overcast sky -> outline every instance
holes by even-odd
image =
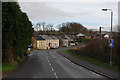
[[[49,2],[51,1],[33,0],[35,1],[31,0],[27,1],[28,0],[24,0],[24,2],[21,2],[19,1],[20,6],[22,11],[27,13],[27,14],[29,18],[32,23],[42,22],[43,21],[47,23],[50,23],[56,26],[57,25],[66,22],[76,22],[80,23],[84,26],[89,29],[94,29],[98,30],[100,26],[104,27],[103,30],[105,30],[109,31],[110,29],[110,11],[104,12],[103,13],[102,8],[107,8],[112,9],[114,13],[113,18],[114,16],[113,23],[113,27],[114,29],[116,25],[117,27],[118,21],[118,1],[120,0],[104,0],[106,1],[101,0],[101,2],[100,2],[97,0],[84,0],[86,1],[80,0],[75,1],[77,0],[71,1],[73,0],[66,1],[68,0],[64,1],[58,2],[54,0],[55,1]]]

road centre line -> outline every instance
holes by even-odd
[[[48,58],[45,59],[50,60]]]
[[[48,58],[48,63],[50,63],[49,59]]]
[[[49,66],[51,67],[52,66],[49,62]]]
[[[52,66],[51,68],[53,72],[55,72]]]
[[[45,57],[48,58],[48,56]]]
[[[58,79],[58,77],[56,73],[54,72],[55,77]]]
[[[46,58],[52,71],[57,79],[58,79],[58,77],[54,69],[51,64],[49,59],[47,55],[46,54]]]

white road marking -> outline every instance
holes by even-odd
[[[54,73],[54,70],[52,66],[51,68]]]
[[[91,73],[97,76],[101,76],[100,75],[92,71],[90,71]]]
[[[49,62],[49,66],[51,67],[52,66]]]
[[[71,62],[71,61],[66,58],[65,59],[66,61]]]
[[[45,57],[48,58],[48,56]]]
[[[65,60],[73,64],[73,65],[77,65],[68,59],[66,58],[65,58]]]
[[[48,57],[45,59],[49,60]]]
[[[48,64],[50,62],[48,58]]]
[[[54,69],[51,64],[49,59],[47,55],[46,54],[46,58],[52,71],[57,79],[58,79],[58,77]]]
[[[58,77],[56,73],[54,72],[55,77],[58,79]]]
[[[74,65],[77,65],[73,63],[71,63]]]

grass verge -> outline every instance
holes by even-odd
[[[109,69],[113,70],[118,71],[120,72],[119,68],[118,67],[113,65],[112,67],[108,66],[110,65],[106,63],[100,61],[94,60],[88,57],[79,55],[74,53],[72,53],[68,50],[63,50],[63,52],[67,53],[75,57],[88,62],[96,65],[99,66]]]
[[[12,64],[6,63],[2,63],[2,72],[8,72],[14,70],[17,66],[17,64]]]
[[[16,63],[15,61],[15,64],[6,63],[2,63],[2,72],[4,73],[9,72],[16,69],[23,61],[24,63],[24,60],[28,57],[22,57],[24,58],[20,58]]]

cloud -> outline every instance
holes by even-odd
[[[118,9],[118,25],[120,25],[120,2],[119,0]]]
[[[120,0],[17,0],[20,2],[118,2]],[[10,0],[10,1],[11,1],[12,0]]]
[[[61,10],[51,6],[50,4],[43,2],[37,2],[39,3],[35,2],[21,2],[19,3],[21,7],[21,9],[22,11],[27,12],[28,15],[30,20],[37,21],[44,21],[42,20],[46,21],[50,21],[51,19],[51,21],[65,17],[63,18],[72,17],[73,17],[73,15],[69,13],[65,12]]]
[[[111,26],[109,25],[98,25],[96,26],[84,25],[87,29],[91,29],[97,31],[95,30],[99,31],[99,29],[101,26],[102,28],[103,26],[102,31],[110,31],[111,30]],[[112,28],[113,31],[117,31],[117,25],[115,23]]]
[[[111,8],[114,12],[114,18],[113,23],[116,24],[117,24],[118,18],[118,14],[117,16],[118,12],[117,5],[119,3],[115,2],[91,2],[93,3],[89,2],[71,2],[73,3],[69,2],[19,2],[20,6],[21,6],[21,10],[27,13],[29,18],[32,22],[37,22],[44,21],[48,23],[51,23],[56,25],[64,22],[78,22],[84,25],[88,25],[88,27],[90,26],[109,25],[110,23],[110,13],[109,11],[105,12],[102,12],[102,8]],[[107,31],[107,28],[106,29]]]

